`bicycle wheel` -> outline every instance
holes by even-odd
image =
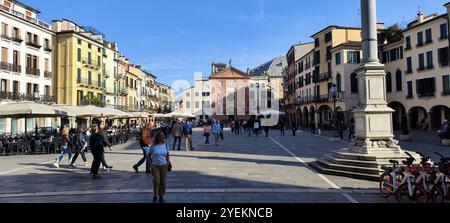
[[[391,195],[394,190],[393,181],[392,177],[390,173],[385,173],[381,175],[380,180],[380,189],[381,195],[383,198],[387,198]]]
[[[408,184],[406,183],[401,185],[400,184],[400,188],[399,186],[396,196],[397,196],[397,201],[400,203],[408,203],[414,201],[414,199],[412,195],[411,197],[409,193]]]
[[[444,203],[445,196],[442,190],[439,186],[440,185],[434,185],[429,194],[431,199],[429,200],[433,203]]]
[[[428,194],[424,188],[419,184],[414,184],[413,193],[413,198],[416,202],[417,203],[428,203]]]

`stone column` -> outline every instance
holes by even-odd
[[[411,131],[412,128],[411,123],[411,117],[412,115],[409,111],[407,114],[407,126],[409,131]]]
[[[393,152],[400,153],[401,149],[394,140],[393,127],[393,120],[392,115],[395,111],[388,107],[386,97],[385,66],[379,63],[378,56],[377,26],[376,15],[376,0],[361,0],[362,22],[362,27],[363,65],[357,70],[359,86],[359,106],[354,110],[354,114],[356,125],[356,138],[353,149],[358,152],[374,155]]]
[[[428,117],[428,131],[432,131],[432,125],[431,127],[432,123],[432,112],[429,112],[427,113]]]

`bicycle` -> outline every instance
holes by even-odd
[[[404,167],[400,166],[399,167],[399,162],[395,160],[389,160],[390,163],[393,164],[393,167],[388,167],[382,166],[382,169],[386,172],[381,175],[380,180],[380,188],[381,194],[383,198],[387,198],[396,193],[401,182],[403,182],[404,174],[403,175],[404,169]],[[416,159],[409,159],[403,162],[408,164],[408,163],[412,164],[415,160]]]
[[[408,166],[405,168],[404,175],[402,183],[398,187],[397,194],[397,202],[402,203],[409,201],[414,201],[418,203],[428,203],[428,194],[425,189],[422,185],[417,183],[416,180],[420,175],[420,170],[410,162],[411,163],[403,163]],[[408,160],[410,161],[412,160],[417,161],[409,152],[404,152],[409,156]]]

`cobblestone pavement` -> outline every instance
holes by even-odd
[[[305,132],[300,133],[297,137],[279,135],[278,131],[271,132],[271,137],[251,137],[230,135],[229,131],[219,146],[204,146],[201,132],[197,131],[194,134],[195,152],[172,151],[172,159],[174,171],[169,174],[167,202],[172,203],[321,203],[378,203],[395,202],[394,198],[384,199],[378,196],[378,183],[334,176],[322,175],[309,168],[306,164],[332,151],[346,146],[346,143],[332,143],[325,137],[317,137]],[[0,157],[0,203],[34,202],[79,203],[151,203],[151,176],[145,173],[137,174],[130,167],[142,157],[141,150],[136,142],[115,147],[115,151],[106,153],[106,158],[109,164],[115,166],[112,172],[101,172],[102,179],[94,181],[90,177],[88,168],[79,166],[75,169],[62,165],[60,169],[53,168],[51,164],[56,155],[18,156]],[[61,164],[67,164],[67,160],[63,160]],[[167,140],[171,146],[172,139]]]

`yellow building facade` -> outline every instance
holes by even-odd
[[[53,80],[53,89],[56,96],[56,103],[68,105],[84,105],[86,101],[95,97],[104,100],[105,79],[102,73],[103,55],[103,50],[102,37],[82,29],[81,27],[70,21],[66,20],[52,22],[52,30],[56,33],[54,41],[53,62],[53,66],[55,73]]]

